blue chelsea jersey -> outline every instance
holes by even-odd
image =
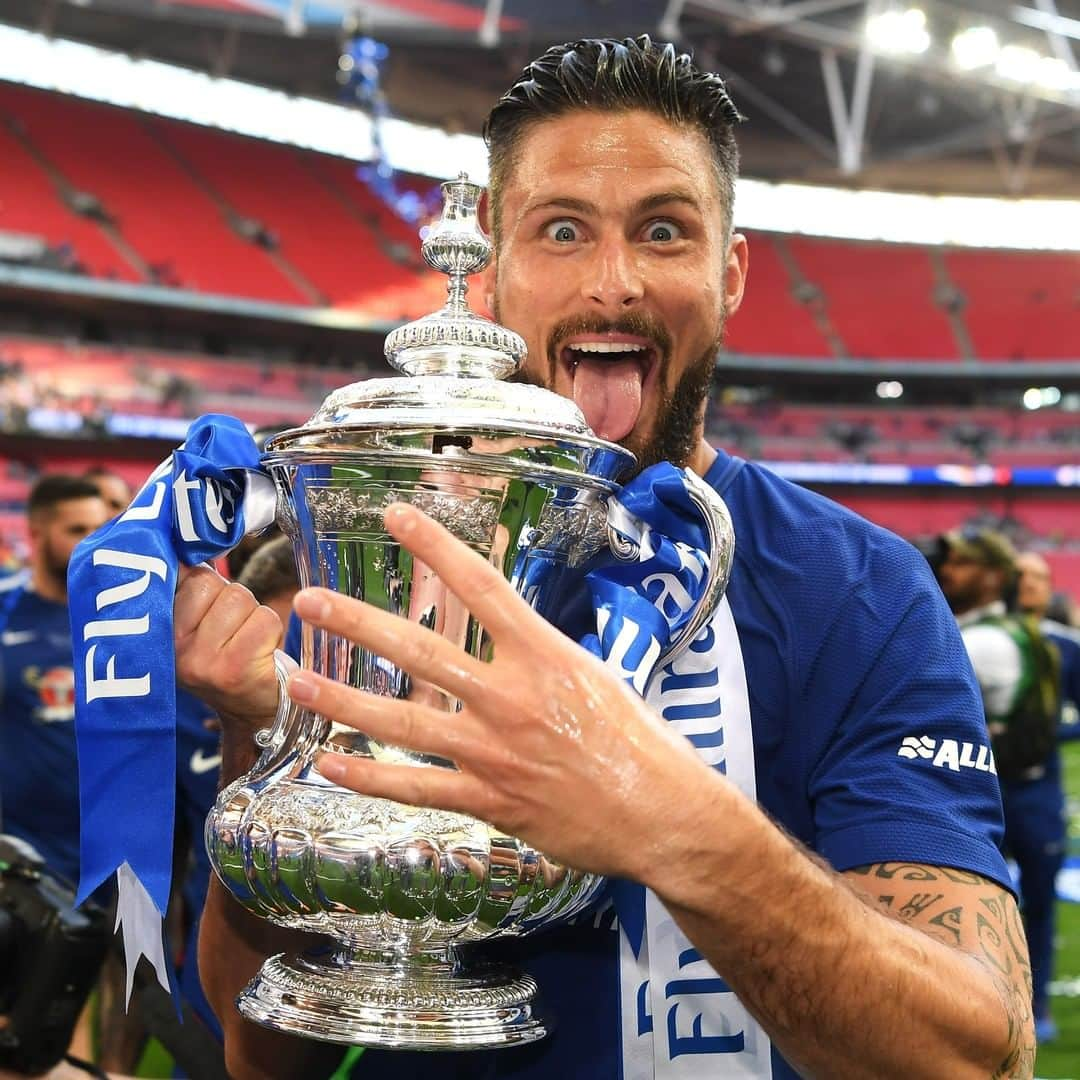
[[[36,847],[50,868],[73,883],[78,881],[80,847],[78,773],[74,719],[74,681],[71,636],[67,605],[51,601],[23,586],[3,594],[0,603],[0,830],[22,838]]]
[[[705,478],[726,499],[736,534],[735,564],[727,593],[741,646],[750,698],[758,803],[775,821],[841,871],[886,860],[945,865],[982,874],[1009,888],[1009,878],[998,848],[1002,835],[1001,804],[977,687],[957,626],[923,557],[912,546],[823,497],[789,483],[761,467],[721,453]],[[547,1080],[554,1076],[612,1079],[621,1076],[617,930],[609,908],[564,927],[492,946],[493,954],[523,964],[538,980],[546,1013],[555,1020],[555,1032],[538,1044],[483,1054],[438,1055],[366,1050],[351,1074],[359,1080],[427,1078]],[[710,1055],[703,1076],[747,1075]],[[772,1049],[774,1080],[793,1080],[798,1074]]]

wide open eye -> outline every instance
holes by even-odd
[[[547,225],[545,229],[545,235],[556,243],[563,244],[571,243],[578,239],[579,233],[578,226],[572,221],[565,219],[560,219]]]
[[[647,242],[656,243],[668,243],[682,238],[682,230],[676,223],[666,220],[659,220],[651,223],[645,228],[644,238]]]

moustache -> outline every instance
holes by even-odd
[[[561,343],[574,336],[585,334],[623,334],[646,338],[654,344],[660,361],[665,361],[670,355],[672,344],[671,336],[666,327],[658,319],[642,312],[633,312],[612,321],[597,316],[583,315],[570,317],[557,323],[549,334],[548,357],[553,366],[557,360]]]

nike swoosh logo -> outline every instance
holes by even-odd
[[[209,772],[220,767],[222,759],[220,754],[210,755],[206,755],[202,749],[198,749],[192,755],[190,761],[190,767],[192,772],[199,775]]]
[[[13,646],[26,643],[35,639],[37,635],[35,631],[5,631],[0,637],[0,644]]]

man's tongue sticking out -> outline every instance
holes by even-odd
[[[617,442],[629,435],[638,418],[642,403],[642,369],[637,359],[581,358],[574,369],[573,397],[575,402],[582,411],[589,426],[599,438]]]

